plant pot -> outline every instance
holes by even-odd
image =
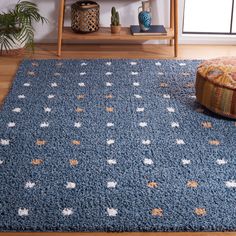
[[[25,48],[20,48],[16,49],[13,49],[0,51],[0,56],[20,56],[24,54],[25,50]]]
[[[15,42],[11,42],[11,49],[7,50],[4,50],[0,51],[0,56],[16,56],[23,55],[23,54],[25,50],[25,43],[21,43],[20,41],[16,40],[13,41]]]
[[[121,29],[121,25],[116,26],[112,25],[110,26],[111,28],[111,32],[112,34],[116,34],[120,33]]]

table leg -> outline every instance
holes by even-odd
[[[173,30],[174,26],[174,0],[170,0],[170,29]],[[173,39],[171,39],[170,42],[170,46],[173,46]]]
[[[174,45],[175,57],[179,56],[178,55],[178,0],[174,0]]]
[[[62,40],[62,33],[64,21],[64,12],[65,0],[60,0],[59,10],[58,21],[58,45],[57,54],[60,58],[61,54]]]

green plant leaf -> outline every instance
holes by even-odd
[[[27,1],[23,1],[19,0],[14,9],[7,12],[8,13],[2,12],[0,15],[0,47],[1,51],[4,50],[10,50],[17,39],[21,44],[25,43],[26,47],[33,50],[34,46],[34,30],[33,25],[32,27],[33,22],[40,22],[43,24],[48,22],[47,19],[40,15],[39,10],[37,4]]]

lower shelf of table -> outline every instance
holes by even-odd
[[[167,32],[167,35],[157,35],[153,36],[149,35],[135,36],[130,33],[130,28],[128,27],[122,27],[121,32],[118,34],[112,34],[110,31],[110,27],[102,27],[96,32],[84,34],[80,33],[76,33],[72,31],[70,27],[64,27],[62,37],[63,40],[70,40],[83,41],[104,40],[115,40],[120,41],[118,40],[131,41],[138,41],[157,40],[174,39],[174,31],[171,29],[166,28]]]

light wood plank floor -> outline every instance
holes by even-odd
[[[173,48],[163,45],[96,45],[65,45],[63,48],[62,59],[82,58],[84,59],[111,58],[150,59],[173,59]],[[10,88],[14,79],[15,74],[20,63],[24,58],[41,59],[59,59],[56,55],[56,45],[37,45],[34,56],[26,54],[22,56],[14,57],[0,57],[0,103],[2,103]],[[23,233],[12,232],[8,233],[0,233],[0,236],[55,236],[130,236],[236,236],[236,232],[221,232],[217,233],[213,232],[202,232],[190,233],[186,232],[180,233],[173,232],[173,233],[122,233]],[[205,59],[223,56],[236,56],[236,46],[224,46],[202,45],[180,45],[179,50],[179,57],[176,59]]]

